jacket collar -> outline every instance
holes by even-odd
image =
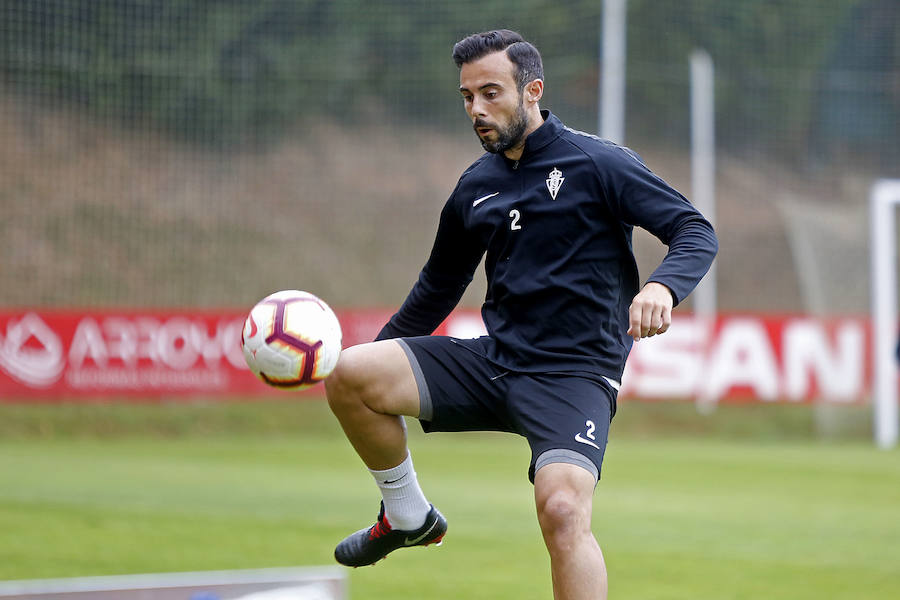
[[[561,133],[563,129],[563,125],[561,121],[548,110],[541,110],[541,115],[544,120],[543,124],[526,138],[525,147],[523,153],[523,157],[536,151],[544,147],[556,139]]]

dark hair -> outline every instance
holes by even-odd
[[[456,66],[461,68],[463,64],[472,62],[494,52],[504,51],[515,67],[514,76],[518,89],[522,90],[527,83],[536,79],[543,79],[543,69],[540,53],[532,44],[526,41],[519,33],[506,29],[502,29],[469,35],[455,44],[452,54]]]

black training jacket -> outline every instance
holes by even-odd
[[[627,334],[629,305],[639,289],[639,276],[631,245],[634,225],[648,230],[668,246],[668,253],[648,280],[662,283],[671,290],[676,304],[686,298],[707,271],[717,251],[718,242],[711,225],[684,197],[650,171],[633,151],[609,141],[567,128],[550,111],[542,111],[545,122],[527,137],[521,160],[511,161],[501,154],[485,153],[465,171],[443,209],[431,255],[401,308],[382,329],[377,339],[430,335],[456,306],[486,251],[487,292],[481,313],[489,335],[475,345],[490,360],[507,369],[524,372],[581,372],[620,380],[632,340]]]

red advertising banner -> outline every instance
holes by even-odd
[[[710,402],[733,402],[756,401],[859,403],[868,400],[872,378],[872,355],[868,320],[861,318],[820,319],[803,316],[786,316],[730,315],[711,321],[693,317],[676,317],[670,329],[663,335],[645,339],[635,344],[628,360],[623,380],[622,395],[647,399],[684,398]]]
[[[259,382],[247,369],[239,345],[245,313],[237,311],[27,311],[0,311],[0,400],[57,401],[68,398],[83,399],[130,396],[150,398],[208,395],[246,396],[287,393]],[[622,397],[649,399],[693,399],[710,401],[827,402],[856,403],[867,400],[872,379],[868,321],[861,318],[819,319],[800,316],[729,315],[710,321],[689,316],[677,316],[668,333],[635,343],[623,379]],[[390,315],[390,310],[337,310],[344,332],[344,347],[373,339]],[[478,311],[460,310],[450,316],[437,332],[462,337],[478,336],[484,331]],[[320,385],[310,391],[321,394]]]

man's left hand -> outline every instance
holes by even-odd
[[[671,315],[673,304],[673,297],[668,287],[656,282],[648,282],[634,298],[629,309],[629,328],[627,332],[636,341],[642,338],[664,333],[671,324]]]

